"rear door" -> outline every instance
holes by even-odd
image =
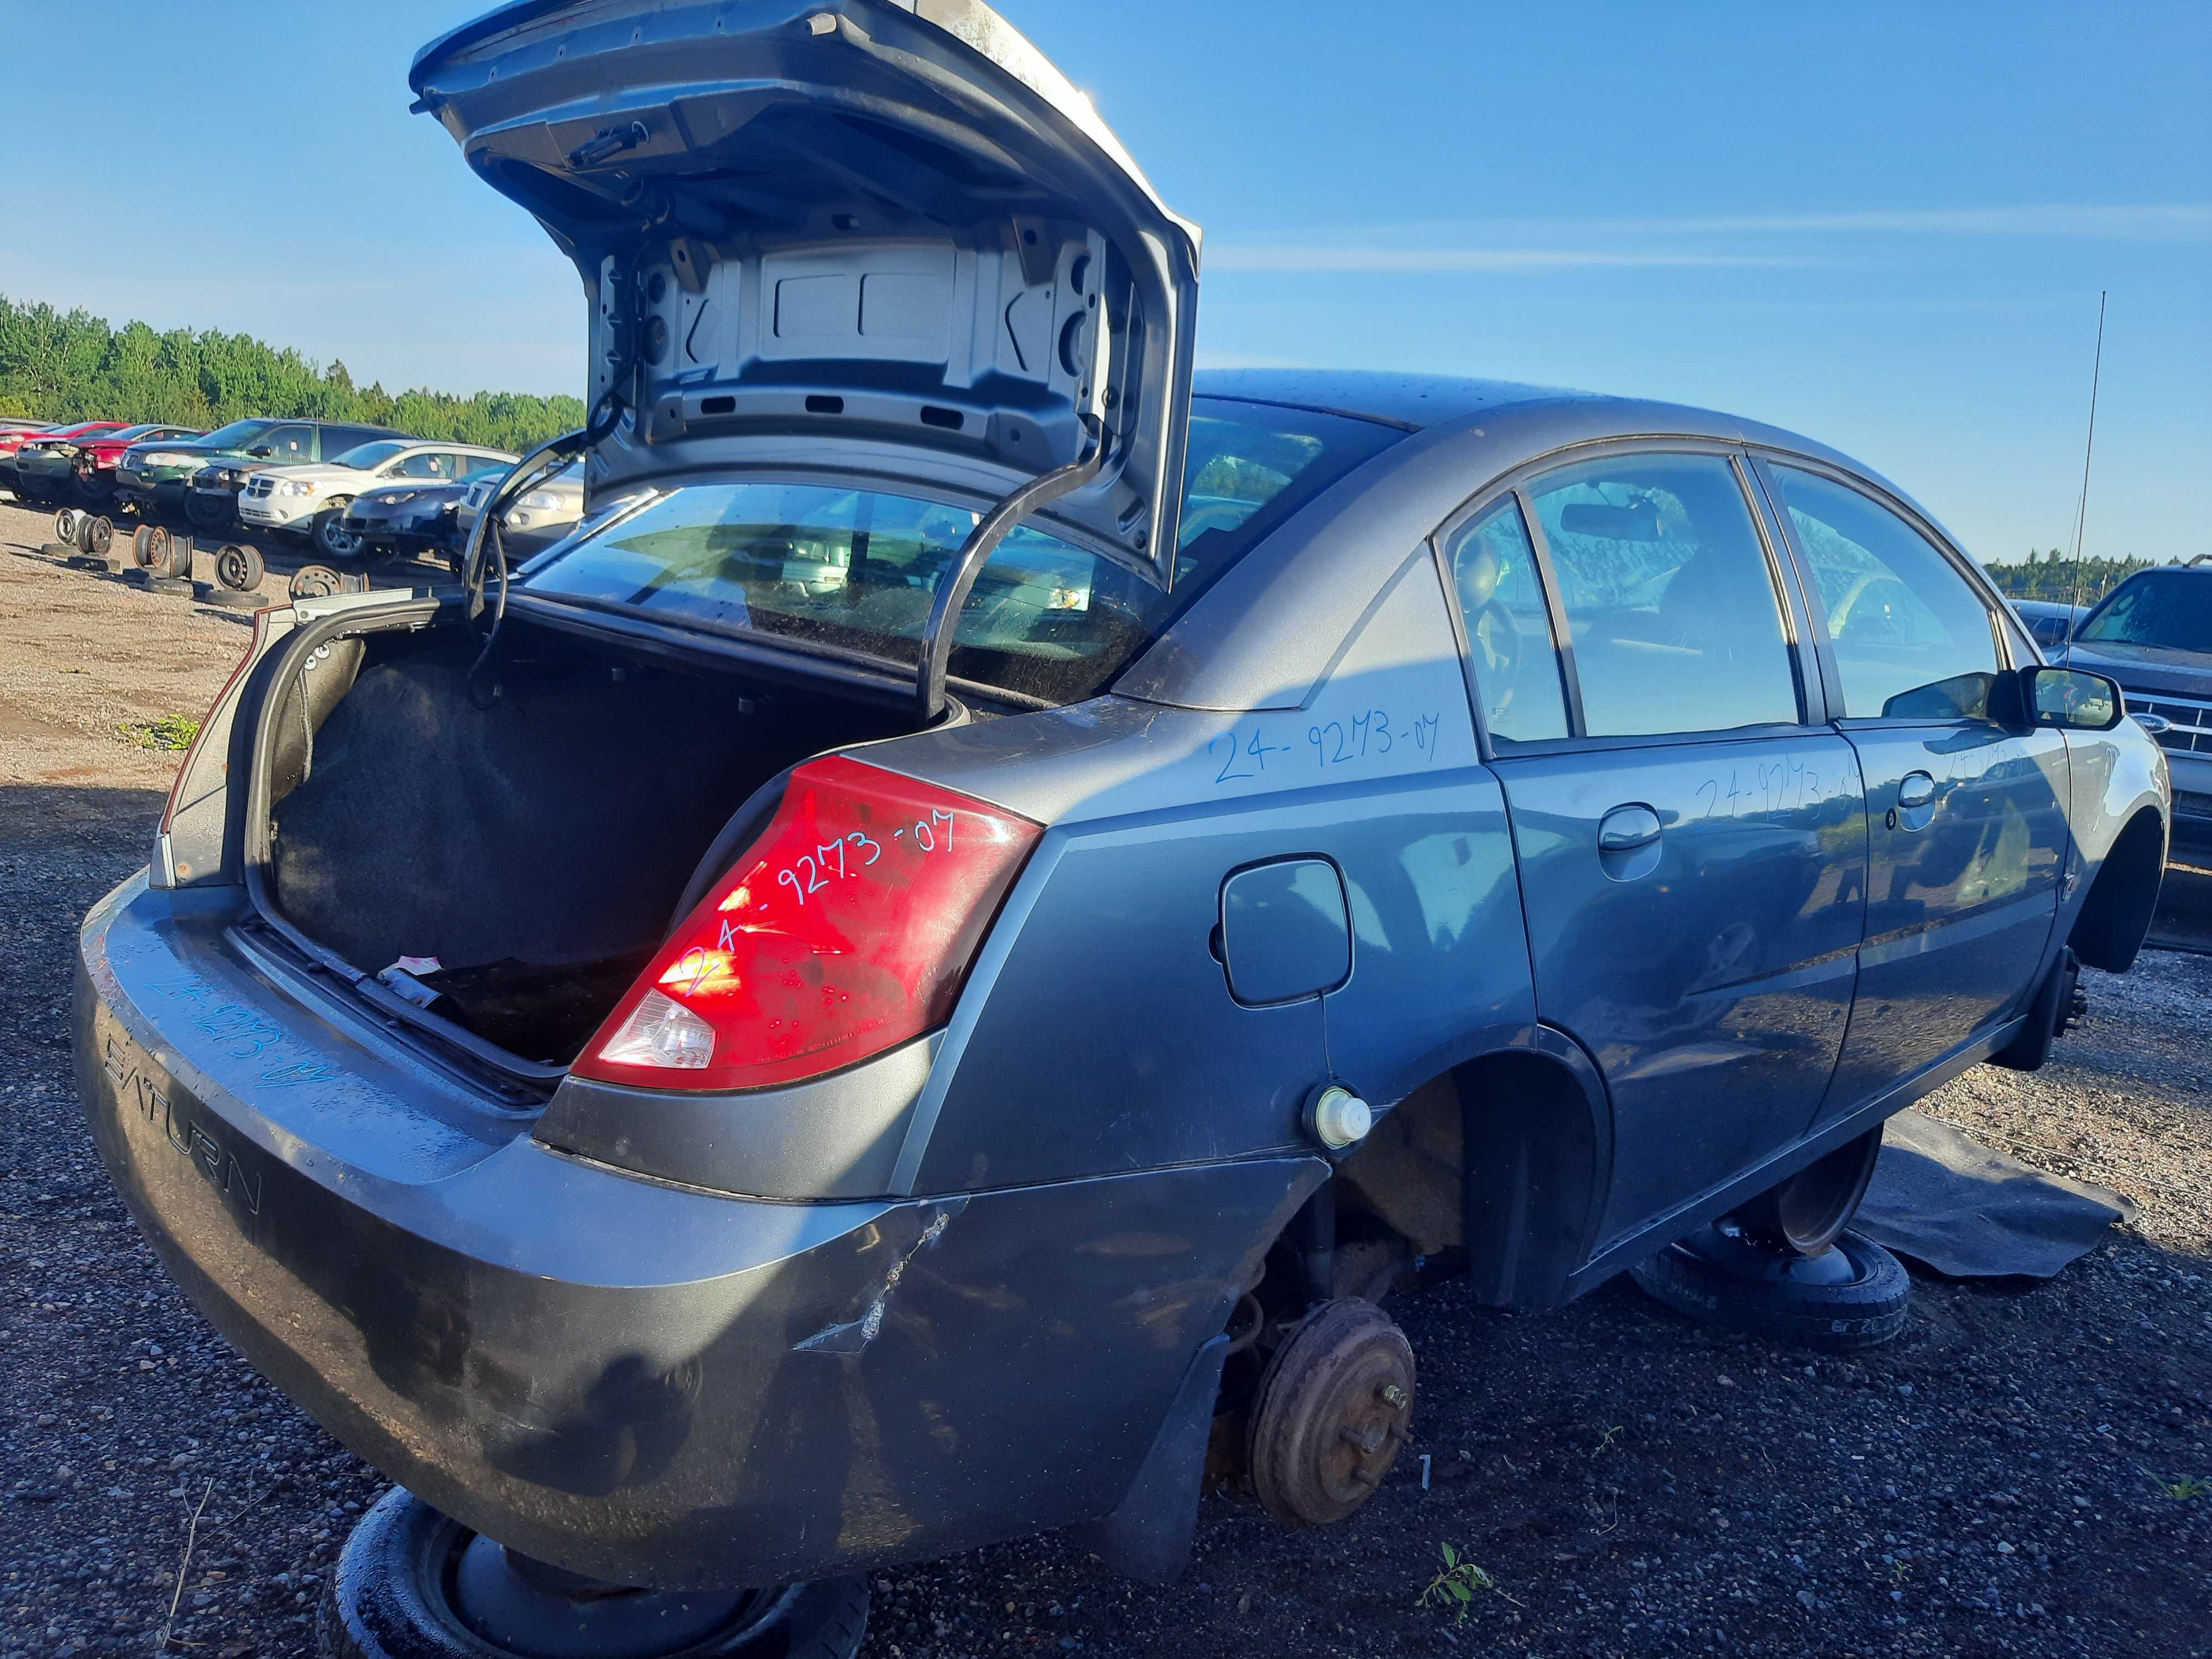
[[[1799,1138],[1827,1087],[1846,1030],[1860,927],[1866,844],[1861,786],[1851,746],[1828,726],[1793,584],[1750,507],[1741,460],[1720,447],[1636,447],[1536,473],[1445,537],[1490,756],[1507,798],[1528,922],[1540,1016],[1584,1045],[1605,1077],[1614,1115],[1613,1180],[1602,1234],[1610,1238],[1680,1206]]]
[[[1933,537],[1843,474],[1777,458],[1760,464],[1768,492],[1807,575],[1830,700],[1865,776],[1870,834],[1866,926],[1851,1030],[1820,1121],[1832,1120],[1956,1050],[2012,1012],[2033,982],[2052,927],[2067,853],[2068,771],[2063,737],[2056,728],[2010,728],[1990,718],[1995,677],[2011,664],[2009,637],[1996,611]]]

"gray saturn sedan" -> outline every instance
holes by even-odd
[[[1141,1578],[1181,1569],[1216,1418],[1241,1424],[1252,1490],[1287,1523],[1348,1515],[1389,1468],[1414,1413],[1414,1358],[1379,1298],[1456,1273],[1484,1304],[1548,1310],[1721,1224],[1846,1301],[1869,1261],[1844,1231],[1887,1116],[1978,1061],[2036,1066],[2077,1006],[2077,964],[2126,969],[2152,910],[2168,835],[2166,762],[2099,676],[2049,666],[1968,556],[1902,492],[1817,442],[1711,411],[1492,382],[1370,374],[1192,373],[1200,243],[1054,68],[976,0],[516,1],[427,47],[411,82],[482,179],[532,212],[575,262],[589,298],[590,425],[512,474],[504,500],[580,453],[591,505],[573,536],[515,562],[483,513],[461,591],[343,594],[269,611],[181,769],[149,866],[83,925],[76,1018],[82,1096],[106,1164],[167,1265],[212,1322],[322,1425],[401,1486],[355,1532],[323,1615],[331,1650],[354,1655],[849,1654],[872,1569],[1055,1527]]]

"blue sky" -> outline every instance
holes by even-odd
[[[2071,541],[2099,289],[2112,290],[2087,549],[2165,556],[2212,548],[2212,4],[1345,6],[1297,0],[1119,1],[1110,7],[1004,0],[1001,8],[1089,92],[1170,202],[1206,228],[1200,337],[1205,362],[1371,366],[1497,375],[1704,403],[1802,430],[1857,455],[1904,484],[1985,558]],[[417,45],[477,8],[415,0],[240,10],[112,0],[92,12],[18,2],[6,7],[0,98],[15,156],[0,214],[0,292],[154,322],[248,331],[391,384],[577,390],[582,313],[573,275],[526,217],[471,180],[441,128],[406,112],[405,69]]]

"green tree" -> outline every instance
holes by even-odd
[[[57,421],[106,418],[214,427],[244,416],[315,417],[393,426],[424,437],[522,450],[584,423],[585,408],[579,398],[480,391],[468,398],[417,387],[392,395],[376,382],[360,389],[343,362],[320,366],[291,349],[274,347],[249,336],[178,329],[161,333],[137,320],[117,328],[79,308],[64,313],[46,303],[15,301],[0,295],[0,414]]]

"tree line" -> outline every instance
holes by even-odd
[[[2069,559],[2057,548],[2039,554],[2033,551],[2023,563],[1986,563],[1984,568],[1999,589],[2011,599],[2062,603],[2091,604],[2128,576],[2154,566],[2158,561],[2130,556]]]
[[[310,417],[391,427],[418,436],[520,451],[584,423],[585,408],[579,398],[481,391],[468,398],[420,388],[389,392],[379,383],[357,387],[342,361],[321,366],[293,349],[273,347],[248,335],[180,328],[161,332],[137,320],[118,328],[78,307],[64,313],[45,302],[19,302],[0,295],[0,416],[54,421],[102,419],[170,422],[209,429],[246,416]]]

